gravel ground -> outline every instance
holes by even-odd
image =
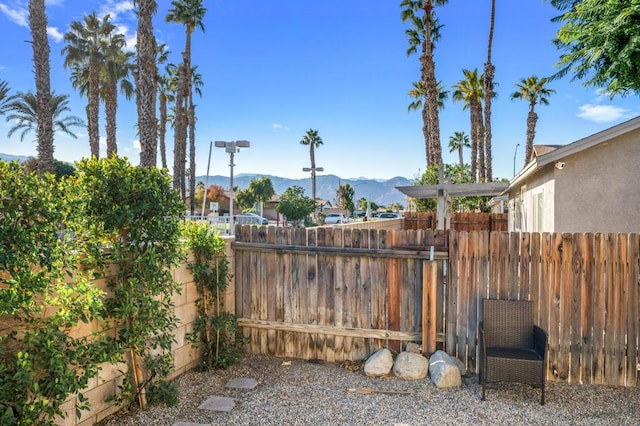
[[[214,425],[391,425],[395,426],[440,425],[640,425],[640,388],[629,388],[594,385],[582,385],[548,382],[546,406],[539,406],[540,390],[527,385],[515,384],[501,384],[487,389],[487,401],[481,402],[481,389],[476,376],[464,377],[462,388],[439,390],[429,380],[407,381],[393,377],[387,378],[370,378],[353,366],[244,354],[241,363],[226,370],[187,373],[175,380],[180,387],[179,407],[153,407],[145,411],[137,410],[125,415],[115,415],[102,422],[100,426],[123,425],[172,425],[177,422],[189,422]],[[196,408],[210,396],[224,396],[236,399],[236,407],[231,412],[213,412]],[[253,390],[226,389],[225,384],[233,378],[254,378],[260,384]],[[410,394],[364,394],[354,391],[358,388],[410,392]]]

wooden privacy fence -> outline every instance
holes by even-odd
[[[429,231],[393,231],[328,227],[304,229],[238,226],[233,247],[235,259],[236,313],[244,333],[249,340],[247,347],[248,352],[334,361],[363,359],[379,348],[386,346],[399,350],[401,341],[429,341],[435,344],[438,333],[443,341],[444,322],[442,309],[436,306],[436,300],[440,299],[435,278],[425,281],[425,275],[434,277],[442,272],[446,252],[431,251],[430,246],[444,246],[444,233]],[[434,315],[423,320],[423,286],[425,282],[431,283],[424,301]]]
[[[449,228],[458,231],[508,231],[508,215],[503,213],[451,213]],[[406,213],[404,217],[405,225],[405,230],[431,229],[435,229],[437,224],[436,217],[436,212],[415,212],[411,213]]]
[[[639,234],[550,234],[467,232],[458,233],[453,231],[449,235],[450,268],[447,287],[446,316],[446,350],[466,362],[471,371],[476,371],[477,322],[481,318],[480,303],[481,298],[525,299],[534,301],[535,321],[549,332],[549,365],[548,378],[571,382],[634,386],[638,385],[639,276]]]
[[[535,321],[549,332],[549,379],[574,382],[634,386],[638,385],[639,283],[640,244],[638,234],[539,234],[496,232],[384,231],[338,227],[295,229],[240,226],[233,247],[235,259],[236,313],[245,336],[249,338],[248,352],[333,361],[363,359],[384,345],[398,350],[402,341],[422,342],[424,352],[429,353],[442,346],[465,363],[469,371],[477,372],[477,333],[482,298],[525,299],[534,301]]]

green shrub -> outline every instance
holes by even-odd
[[[72,250],[73,239],[58,237],[66,234],[63,224],[73,224],[77,217],[67,194],[73,192],[66,181],[57,184],[53,175],[28,173],[17,163],[0,162],[0,425],[53,424],[54,416],[63,414],[59,408],[68,396],[85,388],[89,379],[97,374],[99,362],[110,360],[104,341],[97,338],[73,338],[68,335],[69,330],[80,322],[88,322],[94,318],[102,307],[102,295],[77,269],[76,251]],[[89,407],[80,392],[78,410]]]
[[[104,302],[104,317],[114,321],[117,330],[115,343],[129,367],[117,399],[120,403],[130,403],[137,399],[141,407],[145,407],[144,390],[152,383],[167,376],[173,369],[171,346],[174,340],[172,332],[177,323],[172,300],[173,294],[180,291],[180,284],[173,279],[171,267],[179,265],[184,257],[180,225],[185,207],[177,192],[171,189],[169,176],[164,169],[134,167],[124,158],[113,157],[99,160],[83,161],[78,164],[77,182],[82,192],[91,195],[80,203],[85,225],[78,232],[90,234],[85,240],[94,242],[85,246],[89,255],[87,262],[96,268],[106,277],[111,294]]]
[[[225,368],[239,361],[240,348],[244,341],[238,330],[238,324],[237,319],[234,315],[224,312],[223,300],[222,296],[226,291],[230,277],[229,272],[229,263],[224,252],[225,242],[220,236],[210,232],[206,224],[201,224],[197,222],[186,223],[184,232],[189,248],[193,251],[194,261],[188,264],[198,290],[199,297],[196,301],[197,315],[193,331],[187,338],[198,348],[202,349],[203,353],[201,367],[205,371],[214,368]]]

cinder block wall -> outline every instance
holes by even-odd
[[[172,348],[174,359],[174,370],[168,378],[173,379],[188,371],[197,367],[200,357],[199,351],[193,348],[186,338],[187,334],[192,331],[196,315],[195,301],[198,297],[197,289],[187,265],[192,258],[190,255],[187,261],[172,271],[174,279],[182,284],[182,292],[174,294],[173,299],[176,315],[179,321],[178,327],[174,330],[175,342]],[[118,411],[118,407],[112,402],[107,402],[108,398],[114,396],[123,380],[122,371],[126,371],[126,365],[103,364],[102,369],[98,377],[92,379],[82,394],[91,402],[91,410],[83,411],[80,418],[76,418],[76,408],[77,396],[72,396],[63,404],[64,419],[58,419],[57,424],[63,426],[93,426],[108,416]],[[102,325],[95,321],[89,324],[80,324],[69,333],[75,337],[90,336],[94,330],[100,330]],[[232,276],[223,299],[225,308],[228,312],[235,313],[235,283]],[[233,253],[231,249],[231,243],[235,237],[223,237],[226,242],[225,249],[230,265],[229,271],[233,271]],[[96,280],[96,285],[107,292],[106,279]]]

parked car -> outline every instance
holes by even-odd
[[[377,218],[384,219],[399,218],[403,217],[399,214],[397,213],[380,213]]]
[[[324,223],[327,224],[335,224],[348,223],[348,219],[344,214],[340,213],[327,213],[325,217]]]
[[[238,224],[266,225],[269,225],[269,220],[255,213],[248,212],[237,215],[235,219]]]

